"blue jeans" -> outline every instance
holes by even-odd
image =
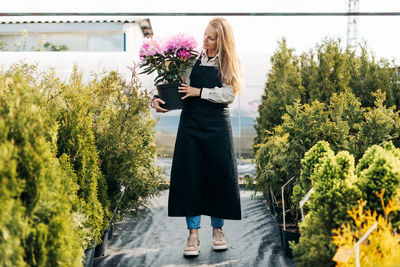
[[[200,227],[201,220],[201,216],[193,216],[191,217],[186,217],[187,226],[188,230],[193,229],[199,229]],[[222,228],[222,227],[224,224],[224,219],[212,217],[211,215],[211,226],[214,228]]]

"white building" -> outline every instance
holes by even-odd
[[[69,16],[47,16],[25,17],[0,17],[0,66],[5,68],[9,65],[23,60],[28,63],[37,63],[40,69],[45,69],[53,66],[61,77],[68,77],[75,63],[86,73],[115,69],[128,78],[131,76],[128,67],[133,65],[133,61],[138,62],[139,49],[144,37],[149,37],[154,35],[149,18],[118,17],[104,16],[73,17]],[[151,79],[143,77],[144,86],[151,86]],[[64,51],[53,51],[60,49]]]
[[[93,16],[87,17],[63,17],[59,16],[51,17],[0,17],[0,68],[9,66],[22,60],[28,63],[37,63],[39,68],[45,70],[52,66],[61,78],[68,78],[75,63],[87,76],[92,72],[97,72],[111,70],[116,70],[129,80],[131,75],[130,67],[139,60],[139,49],[144,37],[149,37],[154,34],[149,18],[117,17],[105,16],[97,17]],[[238,98],[232,106],[232,125],[237,151],[249,153],[251,149],[251,144],[255,134],[252,122],[256,114],[256,107],[259,103],[259,99],[250,94],[241,94],[242,109],[238,109],[240,102]],[[257,75],[261,72],[266,72],[269,57],[265,56],[265,60],[260,60],[260,54],[250,54],[243,57],[247,75],[246,89],[255,91],[264,86],[264,76]],[[163,114],[156,113],[152,110],[153,116],[162,118],[157,126],[159,131],[164,133],[167,150],[171,150],[175,140],[175,135],[181,110],[176,110]],[[154,75],[140,75],[143,88],[154,90]],[[67,51],[48,51],[62,48],[62,45],[66,47]],[[50,43],[48,47],[43,47],[46,42]],[[240,144],[237,140],[242,140]]]

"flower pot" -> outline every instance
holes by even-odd
[[[84,267],[93,267],[94,261],[94,257],[95,247],[93,246],[94,247],[89,247],[85,250],[84,254],[85,252],[85,260]]]
[[[296,228],[286,228],[286,230],[285,231],[282,227],[283,246],[284,251],[286,256],[290,258],[292,258],[292,249],[290,248],[289,241],[295,241],[297,244],[298,240],[299,242],[300,234]]]
[[[97,245],[95,249],[94,257],[97,258],[97,257],[101,257],[105,255],[107,251],[108,241],[108,235],[109,231],[107,229],[107,231],[103,233],[102,238],[102,243]]]
[[[273,205],[274,210],[274,214],[276,218],[280,216],[280,214],[281,216],[283,211],[282,206],[279,206]]]
[[[278,228],[280,240],[280,242],[282,250],[284,250],[284,245],[283,230],[283,226],[280,224],[278,224]]]
[[[185,96],[184,92],[183,94],[178,92],[178,87],[182,84],[178,83],[175,83],[177,84],[169,84],[157,85],[158,95],[165,103],[166,104],[160,104],[161,107],[170,110],[182,109],[182,102],[183,102],[181,98]]]

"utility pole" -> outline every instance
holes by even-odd
[[[353,48],[356,48],[357,44],[357,30],[358,16],[348,16],[347,33],[347,45]],[[354,13],[359,12],[359,0],[346,0],[347,2],[347,11],[350,13]]]

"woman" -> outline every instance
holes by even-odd
[[[194,65],[186,71],[186,83],[179,86],[179,92],[185,93],[175,146],[172,164],[168,208],[168,216],[185,216],[189,235],[184,251],[184,256],[195,256],[199,254],[199,248],[200,244],[198,232],[200,225],[201,215],[211,215],[211,225],[213,229],[213,250],[224,250],[228,248],[227,240],[222,230],[224,219],[241,220],[241,213],[237,167],[233,143],[228,104],[232,103],[242,87],[242,67],[236,52],[232,28],[225,18],[213,18],[205,29],[203,40],[203,48]],[[157,112],[168,112],[159,106],[165,102],[161,99],[155,96],[151,102]]]

